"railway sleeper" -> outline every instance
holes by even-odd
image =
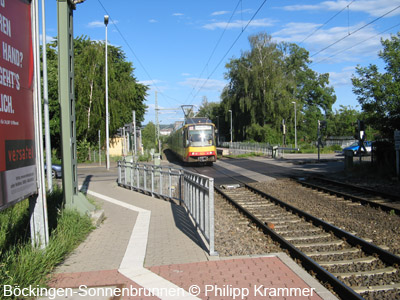
[[[367,271],[352,272],[346,273],[332,273],[334,276],[342,278],[349,278],[353,276],[355,277],[368,276],[372,276],[386,274],[392,274],[398,271],[396,268],[392,267],[388,267],[386,268],[373,270]]]
[[[369,292],[388,291],[395,289],[400,289],[400,283],[396,283],[394,284],[389,285],[371,286],[351,286],[352,289],[356,292],[360,294],[362,293]]]
[[[253,206],[258,206],[262,205],[267,206],[274,206],[274,204],[266,202],[267,201],[254,201],[246,199],[247,200],[235,199],[234,200],[234,201],[243,206],[245,205],[246,206],[252,205]]]
[[[318,239],[332,236],[328,233],[321,233],[323,234],[313,235],[306,236],[294,237],[283,237],[288,241],[300,241],[307,240]]]
[[[347,265],[359,263],[371,263],[377,260],[377,258],[370,256],[367,257],[357,258],[349,260],[330,261],[319,261],[318,264],[325,267],[330,266]]]
[[[282,235],[294,233],[298,233],[315,232],[325,232],[322,229],[313,227],[309,228],[300,229],[290,230],[280,230],[279,227],[277,231],[275,226],[275,230],[278,234]]]
[[[305,248],[316,247],[333,246],[337,246],[345,244],[343,240],[335,240],[333,241],[324,242],[314,243],[297,244],[293,245],[297,248]]]
[[[283,223],[276,225],[274,227],[275,230],[279,229],[278,230],[282,229],[286,228],[285,229],[289,228],[290,225],[291,225],[293,224],[288,224]],[[303,222],[304,223],[299,224],[296,224],[296,228],[304,227],[308,227],[315,228],[312,224]]]
[[[264,216],[266,220],[271,220],[275,219],[279,220],[283,219],[288,220],[295,220],[300,218],[296,216],[295,215],[283,212],[273,212],[265,211],[265,213],[262,213],[264,212],[257,210],[259,211],[253,213],[256,214],[260,216]]]
[[[254,215],[257,217],[263,218],[263,221],[266,222],[273,223],[274,225],[277,224],[294,223],[298,223],[302,221],[298,219],[286,220],[281,218],[281,219],[274,218],[270,218],[270,219],[264,217],[266,216],[262,215],[258,215],[260,216]]]
[[[340,255],[353,253],[355,254],[361,252],[361,250],[357,248],[347,248],[349,249],[344,249],[338,250],[319,252],[320,251],[312,252],[305,252],[306,255],[311,257],[320,256],[321,256]]]
[[[246,207],[254,207],[259,208],[257,207],[263,208],[276,206],[274,204],[270,203],[248,203],[244,202],[242,203],[246,205]],[[239,202],[238,202],[239,204],[241,203]]]

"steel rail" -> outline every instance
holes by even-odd
[[[288,250],[292,258],[300,260],[303,266],[308,270],[314,272],[319,279],[323,282],[326,282],[331,285],[337,294],[344,299],[348,299],[350,300],[355,299],[359,300],[363,299],[359,294],[342,282],[339,279],[323,268],[316,262],[294,246],[284,238],[273,230],[268,227],[267,225],[241,205],[239,204],[222,191],[219,187],[214,187],[218,193],[222,195],[238,209],[249,218],[261,229],[273,239],[278,242],[279,242],[282,247]],[[255,189],[254,191],[258,192],[262,195],[263,193]],[[244,186],[249,187],[247,184]]]
[[[257,189],[246,184],[245,185],[247,188],[267,198],[285,208],[302,217],[318,226],[322,226],[326,231],[331,231],[338,237],[346,239],[347,242],[353,246],[361,246],[362,250],[370,254],[377,254],[381,260],[388,264],[392,265],[396,264],[400,265],[400,257],[385,250],[356,236],[337,227],[324,221],[301,210],[280,200]]]
[[[350,194],[316,184],[293,178],[297,182],[303,185],[316,189],[345,198],[352,200],[350,201],[359,202],[365,205],[369,205],[375,208],[379,208],[387,212],[393,212],[398,215],[400,215],[400,209],[389,206],[390,205],[380,203]],[[373,195],[385,197],[390,200],[395,200],[400,201],[395,195],[390,195],[386,193],[383,193],[369,189],[362,188],[357,186],[347,184],[322,178],[315,178],[318,180],[324,181],[331,184],[335,184],[344,187],[356,190],[361,192],[373,194]],[[309,178],[314,178],[313,176]]]

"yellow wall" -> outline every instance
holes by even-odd
[[[115,137],[110,140],[109,151],[110,155],[115,156],[122,156],[123,152],[122,154],[123,142],[123,138],[119,137]]]

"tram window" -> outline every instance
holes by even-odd
[[[212,131],[206,130],[192,130],[190,131],[189,132],[189,141],[191,146],[206,146],[213,145],[213,135]]]

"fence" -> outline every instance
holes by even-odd
[[[196,225],[197,228],[205,239],[208,245],[210,255],[215,255],[214,238],[214,179],[209,177],[187,171],[183,169],[178,169],[167,167],[123,161],[118,161],[118,185],[134,190],[150,194],[162,198],[168,198],[177,200],[185,205],[187,211]]]
[[[254,152],[258,153],[262,153],[268,156],[275,157],[283,156],[285,151],[296,151],[300,150],[293,147],[294,146],[286,147],[281,147],[276,145],[274,146],[267,143],[260,143],[240,142],[224,142],[221,146],[225,148],[229,148],[230,154],[235,155],[246,153]]]
[[[276,153],[274,153],[274,147],[267,143],[256,143],[236,142],[224,142],[223,144],[222,142],[222,147],[229,148],[231,153],[235,155],[236,154],[238,154],[246,152],[252,152],[263,153],[271,156]]]

